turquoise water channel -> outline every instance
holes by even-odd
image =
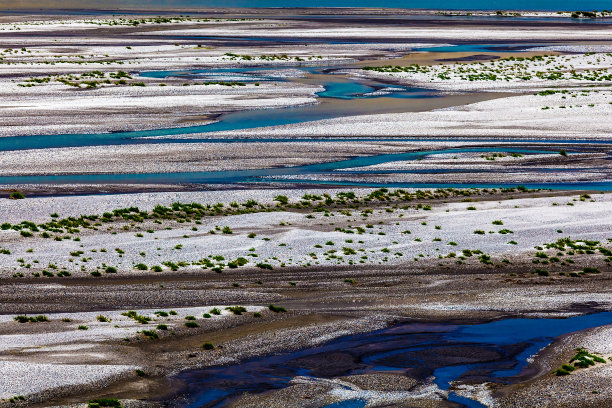
[[[134,184],[224,184],[281,182],[286,183],[343,185],[406,188],[443,188],[447,187],[460,188],[480,188],[511,187],[516,186],[497,183],[464,184],[442,183],[389,183],[365,182],[361,183],[338,181],[310,180],[306,178],[299,180],[287,179],[283,176],[302,176],[322,174],[378,174],[386,172],[368,170],[338,171],[355,167],[364,167],[391,162],[419,160],[431,155],[489,152],[505,153],[536,154],[551,153],[551,151],[504,147],[478,147],[435,150],[431,151],[402,153],[359,157],[338,161],[290,167],[244,170],[195,172],[159,173],[74,174],[60,175],[11,176],[0,176],[0,184]],[[523,184],[529,188],[572,189],[593,189],[605,191],[612,190],[612,183],[529,183]],[[440,169],[435,172],[456,172],[452,169]],[[421,173],[421,171],[414,171],[401,171],[407,173]]]
[[[411,188],[435,188],[504,187],[497,183],[486,184],[418,183],[393,183],[315,180],[304,176],[311,175],[332,174],[338,170],[404,160],[416,160],[427,156],[448,153],[483,152],[518,153],[528,154],[549,153],[554,150],[537,150],[515,147],[543,141],[521,139],[512,140],[514,147],[457,149],[450,149],[413,153],[388,154],[362,157],[327,163],[281,168],[226,171],[166,173],[128,174],[80,174],[21,176],[0,176],[0,184],[117,184],[222,184],[276,182],[280,183],[346,185]],[[0,151],[112,145],[173,143],[291,143],[313,140],[321,143],[383,141],[428,141],[433,139],[417,138],[262,138],[210,138],[206,134],[218,131],[226,131],[292,124],[344,116],[351,113],[343,110],[341,102],[336,109],[322,108],[323,104],[319,103],[304,106],[241,111],[224,114],[214,123],[187,127],[109,133],[17,136],[0,138]],[[319,100],[350,100],[380,98],[422,99],[445,97],[435,90],[394,85],[373,81],[356,81],[329,73],[338,67],[301,67],[305,74],[315,74],[325,77],[324,90],[318,93]],[[142,72],[142,76],[153,78],[183,78],[207,81],[236,81],[248,83],[271,81],[287,81],[286,72],[281,68],[231,68]],[[612,190],[612,182],[583,182],[579,183],[526,183],[527,188],[578,189]],[[548,140],[548,144],[561,143],[566,145],[579,144],[612,144],[612,140]],[[347,175],[360,175],[394,173],[419,173],[419,171],[394,171],[388,172],[360,169],[341,173]],[[421,172],[453,173],[458,171],[450,169],[426,170]],[[500,139],[473,139],[483,143],[500,141]],[[447,141],[469,141],[467,138],[446,138]],[[490,46],[486,44],[469,46],[474,50]],[[202,134],[188,138],[174,138],[174,136]],[[300,176],[298,180],[290,180],[285,176]],[[464,46],[456,46],[458,51],[464,50]]]

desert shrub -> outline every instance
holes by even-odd
[[[268,307],[269,310],[275,313],[282,313],[286,312],[286,309],[283,307],[273,305],[275,304],[270,304]]]
[[[152,319],[146,316],[140,315],[135,311],[127,311],[129,312],[125,312],[121,313],[122,315],[133,319],[139,323],[144,324],[146,324]]]
[[[261,269],[273,270],[273,266],[269,264],[265,263],[257,263],[256,266]]]
[[[241,306],[233,306],[229,307],[226,307],[225,309],[230,311],[234,314],[236,315],[240,315],[243,313],[247,312],[247,310],[245,307]]]
[[[142,332],[144,336],[145,336],[151,339],[158,339],[159,337],[157,333],[153,330],[143,330]]]
[[[118,399],[104,398],[100,398],[102,399],[98,399],[90,400],[88,403],[88,408],[110,407],[113,408],[122,408],[122,405]]]
[[[288,197],[284,195],[277,195],[274,199],[274,201],[278,201],[280,204],[284,205],[288,204]]]
[[[19,316],[14,317],[14,320],[20,323],[31,323],[44,322],[48,322],[49,320],[47,316],[46,315],[30,316],[23,315],[19,315]]]

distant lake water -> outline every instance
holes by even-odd
[[[34,8],[49,9],[61,9],[65,8],[80,9],[168,9],[191,8],[249,8],[282,7],[288,8],[297,7],[348,7],[422,9],[484,10],[545,10],[552,11],[597,10],[612,9],[612,1],[608,0],[461,0],[390,0],[384,3],[377,0],[77,0],[1,0],[0,5],[0,10],[13,10]]]

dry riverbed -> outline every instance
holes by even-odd
[[[365,333],[410,320],[416,324],[479,323],[509,317],[560,318],[611,310],[612,194],[598,191],[531,191],[522,187],[478,189],[405,190],[328,188],[282,189],[275,183],[207,185],[160,181],[120,183],[101,183],[4,185],[0,194],[0,406],[84,406],[94,398],[119,398],[125,407],[180,406],[193,397],[184,370],[240,363],[248,358],[314,347],[348,334]],[[170,173],[282,168],[384,154],[432,152],[419,157],[307,174],[279,175],[284,181],[389,182],[506,183],[610,181],[608,143],[612,105],[609,24],[567,25],[568,14],[530,13],[549,22],[458,19],[450,27],[441,15],[403,20],[404,14],[385,19],[361,14],[391,12],[338,10],[330,18],[288,17],[284,10],[275,18],[257,14],[245,19],[226,12],[190,17],[44,17],[5,16],[0,18],[0,135],[8,147],[15,136],[111,132],[209,124],[232,112],[316,105],[331,119],[223,132],[148,136],[134,144],[102,140],[75,147],[69,134],[53,149],[31,144],[0,152],[1,176],[34,176],[115,173]],[[450,384],[453,390],[491,407],[610,406],[610,361],[559,373],[581,346],[594,358],[610,360],[609,325],[563,336],[528,358],[531,364],[517,383],[507,385],[463,379]],[[318,407],[352,398],[366,398],[371,406],[409,406],[456,407],[432,377],[419,372],[350,375],[339,372],[355,363],[337,354],[333,363],[313,361],[319,369],[333,365],[338,371],[318,379],[296,375],[285,389],[241,396],[230,404],[236,407]],[[392,98],[393,89],[375,89],[379,97],[349,100],[316,96],[328,79],[435,89],[435,98]],[[478,42],[482,39],[525,46],[519,54],[510,49],[459,52],[417,51],[421,47]],[[282,140],[282,138],[368,137],[361,141]],[[246,138],[238,143],[171,139],[208,138]],[[467,350],[449,358],[471,359],[478,352]],[[17,189],[27,198],[7,199]],[[307,67],[329,68],[313,75]],[[209,76],[211,69],[233,70]],[[172,70],[168,76],[146,73]]]

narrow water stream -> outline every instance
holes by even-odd
[[[0,138],[0,151],[13,151],[17,150],[108,145],[167,143],[190,143],[206,141],[206,138],[186,140],[178,140],[170,138],[161,139],[147,139],[159,137],[217,132],[301,123],[311,121],[371,113],[397,112],[397,107],[382,108],[376,112],[371,112],[368,105],[361,108],[360,104],[342,103],[355,100],[380,98],[425,99],[444,97],[439,91],[420,88],[414,88],[391,85],[376,81],[352,81],[341,76],[322,73],[334,67],[305,67],[301,69],[320,78],[324,90],[317,94],[319,103],[292,107],[245,110],[224,114],[211,124],[172,128],[93,134],[68,134],[17,136]],[[182,71],[160,71],[144,72],[140,75],[153,78],[177,77],[215,81],[261,82],[266,81],[289,81],[280,67],[266,68],[231,68]],[[293,66],[284,69],[296,70]],[[325,103],[333,100],[337,103]]]
[[[106,184],[110,183],[137,184],[213,184],[262,183],[278,182],[283,183],[343,185],[352,185],[377,187],[420,188],[488,188],[515,187],[517,184],[491,183],[468,183],[464,184],[450,183],[395,183],[336,181],[300,179],[286,179],[285,176],[299,176],[323,174],[344,174],[359,175],[378,174],[382,172],[367,169],[368,166],[398,161],[412,161],[435,155],[486,152],[533,154],[552,153],[547,150],[537,150],[507,146],[494,148],[488,147],[458,148],[357,157],[340,161],[290,167],[244,170],[235,170],[196,172],[158,173],[144,173],[140,174],[130,173],[78,174],[18,176],[0,176],[0,184]],[[529,183],[523,184],[529,188],[572,189],[583,190],[594,189],[607,191],[612,189],[612,182],[587,182],[585,183]],[[437,169],[436,173],[455,172],[454,169]],[[403,173],[424,173],[418,170],[404,170]],[[339,170],[354,168],[364,167],[366,168],[340,172]],[[543,173],[551,170],[544,168]]]
[[[355,80],[334,74],[335,67],[276,67],[220,68],[177,71],[154,71],[141,73],[144,77],[161,78],[176,77],[212,81],[228,81],[255,82],[295,80],[295,70],[303,70],[310,80],[323,85],[324,90],[318,93],[320,103],[295,107],[240,111],[223,114],[216,123],[186,127],[98,134],[73,134],[7,137],[0,138],[0,151],[112,145],[174,143],[256,143],[267,142],[288,143],[315,140],[322,143],[372,141],[426,141],[431,139],[407,138],[281,138],[257,139],[235,138],[226,139],[205,137],[207,133],[300,123],[345,116],[372,113],[373,104],[363,105],[359,101],[374,100],[425,100],[434,98],[443,99],[448,97],[435,90],[392,85],[374,80]],[[498,183],[484,184],[430,183],[392,183],[316,180],[303,176],[308,175],[331,173],[351,167],[367,166],[401,160],[414,160],[430,155],[446,153],[479,152],[516,152],[528,154],[549,153],[545,150],[522,149],[511,146],[498,148],[449,149],[429,152],[375,155],[328,163],[269,169],[197,172],[131,174],[84,174],[64,175],[0,176],[0,184],[70,184],[74,183],[179,184],[183,183],[204,184],[218,184],[275,182],[282,183],[345,185],[411,188],[427,188],[508,187]],[[585,189],[612,190],[612,182],[579,182],[573,183],[525,183],[528,188]],[[611,144],[610,140],[533,141],[521,139],[509,139],[515,146],[531,142],[544,144]],[[503,45],[469,44],[452,46],[457,51],[487,49],[493,47],[511,49],[520,45]],[[342,173],[348,175],[384,174],[385,172],[360,169]],[[172,136],[202,133],[202,137],[183,139]],[[458,172],[450,168],[435,170],[440,174]],[[379,114],[389,109],[386,103],[381,102]],[[463,138],[448,138],[444,140],[462,142],[470,140]],[[500,139],[483,140],[478,138],[478,142],[500,142]],[[420,173],[413,171],[393,171],[389,173]],[[288,180],[287,176],[302,176],[297,180]]]

